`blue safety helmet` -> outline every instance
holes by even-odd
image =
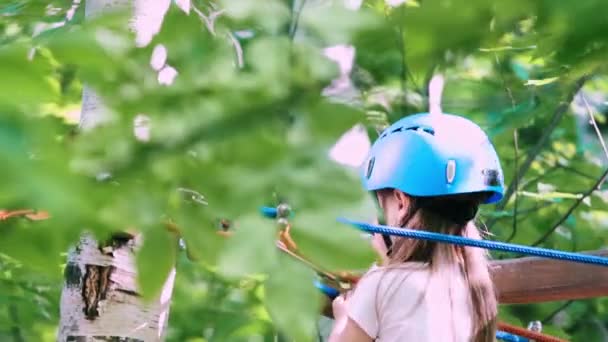
[[[495,203],[502,199],[504,191],[504,183],[503,174],[497,154],[489,138],[479,126],[464,117],[450,114],[437,114],[421,113],[402,118],[383,131],[372,147],[367,161],[363,166],[363,185],[369,192],[389,188],[398,189],[412,196],[437,196],[481,192],[492,193],[484,203]]]

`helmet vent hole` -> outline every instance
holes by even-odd
[[[423,132],[429,134],[433,136],[435,135],[435,133],[433,129],[429,127],[417,126],[413,126],[405,129],[406,130],[410,130],[419,132]]]
[[[496,186],[500,185],[501,182],[499,178],[500,176],[499,170],[491,169],[484,169],[483,171],[482,169],[482,174],[484,177],[484,183],[489,186]]]

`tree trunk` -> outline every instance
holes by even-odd
[[[175,270],[171,271],[165,282],[159,298],[146,303],[141,300],[137,290],[135,255],[141,243],[141,237],[126,238],[114,238],[108,243],[101,245],[92,236],[85,234],[69,254],[65,271],[65,282],[61,297],[60,310],[60,323],[57,340],[61,342],[70,341],[163,341],[166,330],[175,274]],[[146,45],[159,28],[170,1],[158,0],[88,0],[86,4],[86,18],[99,14],[108,9],[115,9],[119,6],[127,6],[134,9],[135,19],[133,23],[137,36],[137,46]],[[109,113],[91,88],[85,86],[83,92],[83,101],[80,123],[80,129],[90,129],[109,118]]]
[[[166,329],[175,273],[174,269],[166,281],[160,297],[148,304],[144,304],[140,299],[137,292],[134,254],[140,242],[138,238],[125,241],[115,240],[113,246],[102,247],[90,236],[84,235],[77,246],[70,252],[65,271],[65,283],[61,298],[60,311],[61,317],[58,341],[159,341],[163,339]]]

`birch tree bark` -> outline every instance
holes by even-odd
[[[101,247],[91,236],[84,235],[77,246],[70,252],[65,273],[65,283],[61,298],[61,317],[58,341],[130,341],[159,341],[163,339],[166,329],[175,273],[174,269],[166,281],[160,297],[148,304],[144,304],[139,298],[136,282],[136,273],[134,254],[141,242],[138,237],[124,241],[114,240],[112,246]]]
[[[175,275],[175,268],[169,273],[159,297],[145,304],[138,295],[137,276],[135,254],[142,242],[142,236],[114,237],[107,243],[101,244],[86,233],[69,253],[65,273],[65,281],[61,297],[60,310],[60,323],[57,340],[61,342],[72,341],[162,341],[165,335]],[[124,7],[134,13],[132,27],[136,34],[136,45],[145,46],[160,28],[163,16],[170,4],[170,0],[87,0],[86,5],[86,18],[97,15],[107,10],[115,10]],[[85,86],[83,92],[82,109],[79,127],[84,130],[93,128],[97,125],[111,119],[111,112],[101,103],[100,99],[91,88]],[[136,130],[136,136],[141,140],[145,140],[146,133],[139,126]]]

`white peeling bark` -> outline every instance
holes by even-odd
[[[77,245],[70,251],[65,271],[65,282],[61,297],[60,310],[60,323],[57,340],[61,342],[116,341],[134,342],[145,341],[162,341],[166,332],[170,304],[175,276],[175,268],[170,272],[159,297],[146,304],[139,297],[136,281],[137,277],[135,255],[141,243],[141,238],[123,234],[119,237],[113,237],[108,244],[102,245],[88,235],[83,235]],[[85,12],[87,17],[95,16],[107,10],[113,10],[123,6],[134,10],[133,28],[136,32],[136,46],[145,46],[159,30],[164,15],[170,3],[168,0],[87,0]],[[91,88],[84,85],[80,128],[84,130],[91,129],[103,122],[111,119],[111,111],[101,103],[100,99]],[[135,127],[135,137],[145,142],[149,132],[143,132],[147,127]]]
[[[87,84],[83,84],[82,105],[80,120],[80,130],[87,130],[107,121],[112,117],[107,107],[104,106],[99,97]],[[87,0],[85,4],[85,18],[91,18],[100,15],[107,11],[123,8],[132,9],[133,0]]]
[[[138,238],[121,241],[124,243],[115,243],[113,247],[100,248],[98,242],[88,235],[84,235],[77,246],[70,251],[65,272],[65,285],[61,296],[60,311],[61,317],[58,341],[159,341],[163,339],[166,328],[175,274],[175,269],[171,272],[158,299],[146,305],[141,301],[137,293],[136,274],[134,255],[140,243]]]

